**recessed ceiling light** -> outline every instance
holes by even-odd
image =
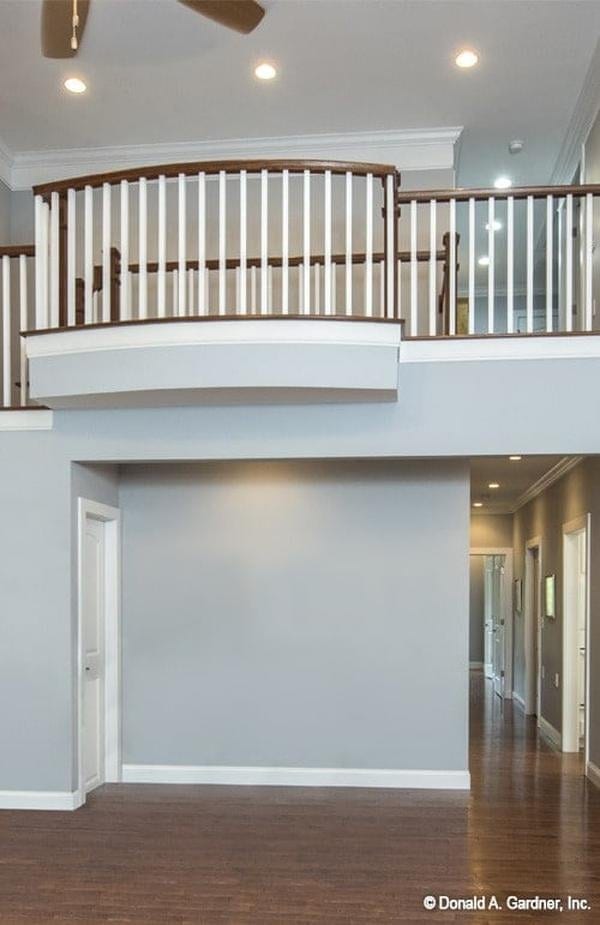
[[[474,508],[481,508],[483,505],[483,503],[479,501],[478,502],[474,502],[473,505]]]
[[[492,224],[492,227],[494,232],[499,231],[502,229],[503,225],[501,221],[499,220],[494,220]],[[485,228],[486,232],[490,230],[490,224],[486,223]]]
[[[488,255],[481,255],[478,260],[478,264],[483,267],[489,266],[490,262],[490,259]]]
[[[512,180],[505,176],[499,176],[494,182],[494,187],[497,189],[502,190],[510,188],[512,185]]]
[[[85,82],[81,79],[76,77],[69,77],[64,82],[64,87],[70,92],[75,94],[79,94],[83,93],[87,90],[87,86]]]
[[[520,139],[514,139],[509,143],[508,148],[510,154],[514,155],[519,153],[523,150],[524,146],[524,142]]]
[[[262,62],[256,67],[254,72],[256,77],[261,80],[271,80],[275,78],[277,74],[277,71],[273,64],[266,62]]]
[[[463,49],[455,56],[455,62],[458,67],[462,69],[468,69],[473,67],[478,63],[479,59],[478,53],[471,49]]]
[[[491,482],[488,484],[488,488],[491,489],[498,489],[500,486],[501,485],[497,482]]]
[[[520,461],[522,460],[522,456],[520,455],[510,455],[509,458],[510,461]]]

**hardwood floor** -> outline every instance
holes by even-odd
[[[472,792],[329,790],[116,785],[102,787],[90,796],[86,807],[74,813],[0,812],[0,923],[143,923],[147,925],[162,923],[292,923],[502,922],[539,921],[554,914],[503,912],[455,913],[423,910],[424,895],[466,896],[495,893],[502,903],[506,894],[586,897],[596,911],[562,914],[564,922],[600,922],[600,791],[582,777],[579,758],[563,758],[537,738],[535,722],[489,692],[479,674],[472,679],[471,748]]]

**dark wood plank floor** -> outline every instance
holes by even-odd
[[[422,906],[423,895],[522,894],[586,896],[596,909],[589,913],[563,913],[563,922],[600,922],[600,792],[582,777],[578,758],[562,758],[537,738],[534,722],[490,693],[479,676],[472,680],[472,794],[413,791],[318,790],[115,785],[103,787],[90,796],[86,807],[74,813],[0,812],[0,923],[10,923],[158,923],[293,923],[500,922],[541,921],[540,913],[427,913]]]

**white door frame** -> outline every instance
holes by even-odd
[[[513,659],[512,655],[513,641],[512,583],[513,577],[513,547],[471,547],[469,555],[494,556],[505,556],[504,593],[503,597],[504,603],[504,676],[503,695],[504,699],[511,699],[513,687]]]
[[[541,677],[542,655],[542,625],[541,612],[542,590],[542,557],[543,553],[542,539],[539,535],[531,538],[526,542],[525,551],[525,577],[524,642],[525,674],[525,714],[536,714],[538,727],[541,719]],[[538,591],[537,598],[538,614],[532,614],[532,574],[531,563],[533,559],[531,553],[535,548],[538,552]],[[533,650],[532,641],[535,633],[537,645],[537,657],[535,667],[533,663]]]
[[[85,802],[85,792],[83,784],[83,732],[82,728],[84,668],[83,662],[83,542],[85,523],[88,518],[93,519],[105,524],[105,606],[104,649],[105,663],[104,674],[105,684],[104,707],[104,756],[105,782],[117,782],[121,780],[121,715],[120,692],[121,685],[120,656],[120,513],[118,509],[79,496],[78,501],[78,525],[77,546],[78,554],[77,577],[77,677],[76,694],[78,781],[78,789],[81,803]]]
[[[567,625],[568,599],[567,574],[567,537],[584,530],[586,539],[586,589],[585,612],[585,723],[584,761],[586,768],[588,763],[589,741],[590,655],[590,585],[591,515],[588,513],[563,524],[562,528],[563,552],[563,596],[562,619],[563,676],[562,693],[562,750],[576,753],[579,749],[579,734],[575,708],[577,701],[577,674],[575,667],[577,648],[572,625]]]

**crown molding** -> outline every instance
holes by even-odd
[[[454,169],[455,146],[462,132],[462,127],[283,136],[175,143],[60,149],[8,153],[8,184],[12,190],[28,189],[37,184],[66,178],[139,166],[218,159],[269,158],[293,157],[353,160],[394,164],[400,170]]]
[[[553,466],[524,492],[519,497],[509,513],[514,513],[550,487],[567,473],[574,468],[585,458],[581,456],[571,456],[569,457],[564,457],[557,463]]]
[[[551,178],[551,184],[570,184],[582,157],[582,148],[594,123],[600,107],[600,39],[593,53],[587,73],[556,161]]]

